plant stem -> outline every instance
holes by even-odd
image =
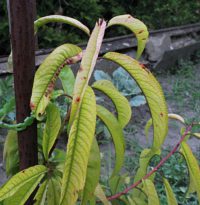
[[[188,126],[184,133],[181,137],[181,138],[177,144],[175,146],[170,152],[170,153],[161,160],[155,168],[154,166],[154,169],[148,173],[141,179],[130,186],[123,191],[116,194],[112,196],[107,197],[107,198],[109,201],[119,198],[121,196],[126,194],[131,190],[136,187],[140,184],[142,183],[142,181],[148,178],[160,168],[172,155],[176,152],[182,141],[184,141],[185,138],[191,130],[192,129],[192,125]]]

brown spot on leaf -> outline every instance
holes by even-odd
[[[147,39],[145,38],[141,39],[144,41]]]
[[[129,15],[128,18],[131,18],[131,15]]]
[[[31,102],[30,101],[30,106],[31,110],[34,110],[35,109],[35,105]]]
[[[141,30],[137,33],[140,34],[144,32],[144,30]]]
[[[161,111],[160,116],[163,117],[163,113]]]
[[[80,102],[80,97],[77,97],[75,101],[78,103]]]
[[[78,72],[82,72],[83,71],[83,67],[81,65],[78,71]]]

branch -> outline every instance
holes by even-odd
[[[183,135],[182,135],[180,140],[179,141],[167,156],[163,158],[153,170],[148,173],[141,179],[130,186],[123,191],[116,194],[112,196],[107,197],[107,198],[109,201],[119,198],[121,196],[126,194],[131,190],[136,187],[140,184],[142,183],[142,181],[148,178],[160,168],[172,155],[176,152],[182,141],[184,141],[185,138],[191,130],[192,129],[192,125],[188,126]]]

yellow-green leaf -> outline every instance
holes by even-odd
[[[122,15],[112,18],[108,23],[108,27],[115,25],[119,25],[124,26],[129,29],[134,33],[136,37],[138,42],[137,57],[138,58],[140,57],[145,47],[145,45],[148,39],[149,34],[146,26],[144,23],[137,19],[132,17],[131,15]]]
[[[192,151],[186,142],[183,141],[181,144],[181,151],[185,158],[189,171],[190,176],[194,187],[194,189],[197,193],[199,203],[200,201],[200,172],[199,165],[197,160],[193,154]]]
[[[95,196],[97,196],[101,201],[104,205],[111,205],[111,204],[107,199],[103,189],[102,188],[100,184],[98,184],[95,191]]]
[[[55,49],[44,61],[40,66],[36,72],[33,85],[31,100],[30,105],[31,109],[38,119],[44,112],[50,100],[51,94],[54,88],[55,83],[58,76],[61,70],[65,65],[69,64],[74,63],[81,59],[82,54],[81,52],[81,48],[71,44],[64,44]]]
[[[113,52],[109,52],[103,56],[104,58],[112,61],[115,62],[125,69],[134,79],[137,83],[141,89],[148,103],[152,118],[153,122],[154,134],[153,146],[152,148],[156,150],[160,148],[164,141],[168,131],[168,115],[166,102],[163,93],[162,89],[159,83],[158,82],[148,69],[146,68],[137,61],[126,55],[118,53]]]
[[[45,180],[40,186],[34,198],[34,205],[44,205],[46,200],[47,187],[48,183],[47,184],[48,180]]]
[[[52,103],[50,103],[47,107],[46,111],[47,115],[47,120],[46,122],[44,131],[43,136],[43,145],[42,143],[43,149],[43,153],[46,160],[48,159],[48,156],[55,142],[59,132],[61,126],[61,122],[60,113],[58,107]]]
[[[177,114],[171,113],[169,113],[168,116],[170,119],[174,119],[179,121],[184,124],[185,124],[185,121],[183,117]]]
[[[54,177],[50,179],[49,180],[48,184],[47,199],[48,205],[57,205],[59,204],[61,189],[61,181],[60,177]]]
[[[148,198],[148,205],[158,205],[160,204],[156,189],[155,188],[155,187],[152,181],[148,179],[147,179],[143,181],[144,186],[144,190]]]
[[[109,131],[110,132],[115,146],[116,160],[114,169],[111,177],[112,177],[118,173],[123,165],[124,160],[125,148],[125,143],[124,138],[123,131],[119,123],[113,114],[110,112],[105,108],[103,106],[97,105],[97,115],[104,123],[107,127]]]
[[[75,118],[71,127],[69,135],[69,142],[68,140],[66,159],[63,174],[60,205],[74,205],[76,202],[80,191],[83,190],[85,183],[87,168],[88,161],[95,131],[96,119],[96,103],[95,96],[91,88],[89,86],[85,93],[80,109]]]
[[[92,146],[90,151],[90,155],[88,163],[87,170],[86,181],[83,193],[82,194],[82,198],[81,205],[87,205],[87,201],[93,198],[94,196],[95,189],[99,181],[100,173],[100,151],[97,142],[96,138],[94,138]]]
[[[28,183],[32,180],[36,182],[40,181],[47,171],[47,169],[45,166],[41,165],[37,165],[32,167],[31,167],[20,172],[15,175],[4,184],[0,189],[0,201],[9,197],[16,193],[19,189],[27,183]]]
[[[111,81],[105,80],[98,80],[100,81],[96,81],[92,86],[94,88],[101,91],[107,95],[113,102],[116,108],[117,112],[118,120],[120,124],[122,127],[123,128],[127,125],[130,120],[132,112],[131,109],[130,105],[127,99],[122,95],[120,93],[114,86]]]
[[[167,199],[168,205],[178,205],[178,204],[175,197],[172,189],[167,179],[163,178],[163,180],[164,184],[167,197]]]
[[[76,27],[83,31],[87,34],[89,35],[90,33],[89,29],[79,21],[73,18],[65,16],[59,15],[51,15],[43,17],[42,17],[35,21],[34,24],[35,32],[37,32],[40,27],[48,23],[63,23],[71,25]]]
[[[33,178],[27,182],[15,192],[15,194],[8,198],[4,200],[4,205],[24,205],[27,200],[32,193],[35,189],[39,183],[40,181],[43,177],[43,175],[41,175],[35,178]]]
[[[75,118],[75,116],[79,109],[86,89],[90,78],[97,60],[100,49],[102,42],[106,26],[106,22],[103,20],[99,20],[94,29],[89,40],[85,51],[83,56],[79,70],[76,79],[74,89],[72,105],[70,119],[69,124],[69,128],[71,127],[72,123]]]

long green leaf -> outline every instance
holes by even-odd
[[[0,201],[9,197],[16,193],[19,189],[27,183],[34,179],[35,179],[35,182],[39,181],[45,174],[47,172],[47,168],[45,166],[41,165],[37,165],[32,167],[31,167],[18,173],[11,178],[11,179],[7,181],[7,183],[2,186],[0,190]]]
[[[34,205],[44,205],[46,200],[47,189],[48,185],[47,187],[48,183],[47,184],[48,180],[45,180],[40,186],[34,198]]]
[[[149,34],[146,26],[144,23],[137,19],[132,17],[131,15],[122,15],[112,18],[108,23],[108,27],[115,25],[119,25],[124,26],[132,31],[135,35],[137,39],[138,43],[137,57],[138,59],[141,55],[145,47],[145,45],[148,39]]]
[[[77,75],[75,83],[73,97],[72,106],[69,124],[69,128],[71,127],[72,123],[75,118],[75,116],[79,109],[86,89],[90,78],[94,68],[99,53],[103,38],[106,26],[106,22],[103,20],[99,20],[94,29],[88,42],[85,53],[84,54],[81,63],[80,68]]]
[[[87,201],[91,199],[94,195],[95,189],[99,181],[100,173],[100,151],[97,142],[98,141],[94,138],[92,146],[90,151],[90,155],[87,168],[86,183],[85,182],[84,192],[83,190],[81,205],[87,205]]]
[[[117,110],[118,120],[120,124],[122,127],[123,128],[127,125],[130,120],[132,112],[131,109],[130,105],[127,99],[122,95],[119,92],[110,81],[106,80],[98,80],[100,81],[96,81],[92,86],[94,88],[101,91],[107,95],[109,97],[110,97],[114,104]]]
[[[61,181],[60,177],[55,177],[57,178],[51,178],[48,183],[48,187],[47,196],[48,205],[57,205],[59,204],[61,189]]]
[[[60,205],[74,205],[77,200],[79,191],[83,190],[85,182],[87,167],[90,151],[95,131],[96,117],[96,105],[95,96],[91,88],[89,86],[86,91],[79,111],[74,121],[70,130],[69,137],[69,141],[67,147],[66,161],[64,167],[62,184]]]
[[[178,204],[175,197],[172,189],[167,179],[163,178],[163,180],[164,184],[167,197],[167,199],[168,205],[178,205]]]
[[[156,189],[155,188],[155,187],[152,181],[148,179],[147,179],[143,181],[144,186],[144,190],[148,198],[148,205],[158,205],[160,204]]]
[[[97,116],[104,122],[112,136],[115,147],[116,159],[115,166],[111,177],[112,177],[118,173],[123,165],[124,160],[125,148],[125,143],[124,138],[123,131],[120,125],[114,115],[105,108],[99,105],[97,105]]]
[[[128,56],[123,54],[113,52],[109,52],[103,56],[104,58],[112,61],[115,62],[125,69],[135,80],[140,87],[146,99],[149,106],[152,117],[153,123],[154,132],[153,149],[159,149],[160,147],[163,143],[167,134],[168,130],[168,115],[166,102],[163,93],[162,89],[159,83],[158,82],[148,69],[135,60]]]
[[[81,59],[81,48],[71,44],[65,44],[55,49],[44,61],[40,66],[37,71],[35,75],[30,105],[31,109],[36,115],[38,119],[44,112],[50,100],[51,94],[53,90],[55,83],[56,80],[62,68],[67,64],[71,64],[76,62]]]
[[[181,151],[185,158],[189,171],[190,175],[195,191],[197,192],[198,200],[200,203],[200,171],[197,159],[196,159],[187,143],[183,141],[181,144]]]
[[[35,189],[43,177],[43,175],[41,175],[37,177],[32,179],[24,184],[23,186],[19,188],[17,192],[15,192],[15,194],[8,198],[4,200],[4,205],[24,205],[27,200]]]
[[[89,29],[79,21],[73,18],[60,15],[50,15],[48,16],[42,17],[37,20],[34,22],[35,32],[37,32],[40,27],[48,23],[63,23],[71,25],[78,28],[83,31],[87,34],[89,35],[90,33]]]
[[[60,113],[58,107],[52,103],[50,103],[47,107],[46,111],[47,115],[47,119],[43,135],[43,142],[42,147],[43,145],[43,151],[45,159],[47,160],[48,158],[49,153],[53,146],[57,137],[61,126],[61,122]]]

